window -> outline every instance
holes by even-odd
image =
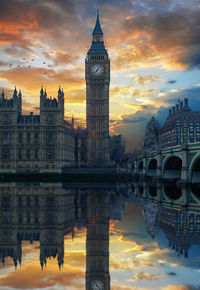
[[[47,214],[46,218],[46,221],[48,225],[54,224],[55,219],[54,218],[55,216],[54,211],[47,211],[46,216]]]
[[[54,158],[54,150],[52,149],[48,149],[47,152],[47,160],[53,160]]]
[[[22,197],[20,196],[19,195],[18,202],[19,207],[22,207]]]
[[[2,207],[5,208],[10,208],[10,196],[2,196]]]
[[[19,132],[18,137],[18,143],[21,144],[23,143],[22,138],[23,134],[22,136],[22,132]]]
[[[35,143],[38,143],[39,141],[39,133],[37,132],[35,132]]]
[[[35,159],[38,160],[38,151],[39,150],[35,149]]]
[[[47,144],[54,144],[54,132],[50,131],[48,131],[47,134]]]
[[[27,207],[30,207],[31,205],[30,197],[28,195],[27,200]]]
[[[200,141],[200,124],[198,121],[196,124],[196,140],[197,142]]]
[[[51,114],[49,114],[48,117],[48,123],[52,124],[54,121],[53,115]]]
[[[177,121],[176,124],[176,136],[178,146],[180,143],[181,145],[181,134],[180,121]]]
[[[5,224],[9,224],[10,222],[10,212],[8,211],[2,211],[2,223]]]
[[[5,145],[9,144],[10,143],[10,139],[9,132],[7,131],[3,131],[2,134],[2,144]]]
[[[27,144],[30,144],[30,132],[27,132]],[[27,157],[27,159],[28,159],[28,158]]]
[[[4,124],[8,124],[9,122],[9,115],[8,114],[4,114],[3,117],[3,122]]]
[[[10,158],[10,150],[8,149],[2,149],[2,160],[9,160]]]
[[[46,206],[49,207],[53,207],[55,204],[55,197],[53,196],[47,196],[46,199]]]
[[[27,160],[30,160],[30,150],[28,148],[26,153],[27,155]]]
[[[190,121],[189,126],[189,140],[190,142],[194,142],[194,126],[192,121]]]
[[[21,160],[22,160],[22,152],[21,148],[18,152],[18,159]]]
[[[22,214],[23,213],[19,212],[18,219],[18,223],[21,224],[22,224]]]

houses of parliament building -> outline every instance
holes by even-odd
[[[8,99],[3,90],[0,99],[0,173],[21,173],[30,171],[33,172],[62,172],[63,168],[68,167],[75,167],[91,166],[100,167],[109,166],[110,156],[109,133],[109,93],[110,71],[110,64],[108,54],[104,46],[103,37],[98,13],[95,27],[93,31],[93,40],[90,48],[87,54],[85,63],[86,95],[86,112],[87,126],[86,130],[74,130],[73,118],[71,122],[67,122],[64,118],[64,92],[59,88],[57,98],[49,98],[46,91],[42,87],[40,93],[40,115],[34,115],[31,111],[30,115],[22,115],[22,96],[21,91],[14,90],[13,97]]]

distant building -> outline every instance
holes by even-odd
[[[63,167],[69,167],[74,166],[74,151],[75,153],[74,129],[72,124],[64,120],[64,92],[59,88],[57,98],[48,98],[47,95],[46,90],[41,89],[40,94],[40,115],[35,115],[31,112],[30,115],[22,115],[22,96],[21,91],[17,92],[16,87],[12,98],[7,99],[3,90],[0,100],[0,173],[7,172],[12,173],[32,171],[30,172],[60,172]]]
[[[159,133],[160,125],[157,120],[156,122],[154,115],[151,120],[148,123],[146,127],[145,137],[144,138],[143,143],[143,147],[145,151],[145,152],[154,151],[159,149],[159,141],[158,137]]]
[[[151,120],[147,125],[144,139],[143,148],[144,152],[149,152],[161,149],[178,145],[192,143],[196,142],[200,142],[200,111],[192,111],[188,104],[188,98],[184,98],[184,102],[179,100],[176,106],[172,106],[169,110],[169,114],[163,126],[161,127],[154,117]]]
[[[112,135],[114,136],[110,136],[110,159],[113,161],[117,161],[117,162],[121,161],[124,157],[125,149],[125,145],[121,135]]]

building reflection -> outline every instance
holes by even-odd
[[[188,252],[191,245],[200,244],[200,208],[197,201],[195,204],[189,189],[184,187],[180,188],[173,187],[173,190],[171,191],[172,186],[159,183],[155,184],[149,184],[144,182],[139,184],[134,184],[133,197],[132,201],[138,205],[141,206],[146,229],[150,236],[155,239],[161,229],[163,231],[169,242],[169,248],[176,252],[180,256],[188,257]]]
[[[64,192],[62,184],[16,184],[1,184],[0,189],[0,207],[1,211],[0,218],[0,255],[3,265],[7,257],[12,258],[16,269],[22,260],[22,241],[30,241],[31,244],[35,241],[40,241],[40,263],[42,268],[47,263],[47,259],[53,257],[53,258],[57,257],[59,267],[63,266],[64,252],[64,235],[73,233],[75,215],[74,200],[74,194],[67,190]]]
[[[60,183],[18,183],[0,184],[0,259],[3,265],[6,264],[7,258],[11,258],[16,269],[22,262],[22,242],[25,241],[32,243],[36,241],[40,243],[40,254],[39,258],[42,270],[47,264],[49,259],[56,258],[58,266],[61,269],[64,263],[64,239],[67,235],[76,240],[76,228],[86,228],[86,261],[85,284],[87,290],[104,289],[110,289],[109,258],[109,220],[122,220],[125,210],[125,202],[134,203],[142,208],[143,216],[147,231],[152,238],[156,240],[160,231],[163,231],[169,242],[169,247],[180,256],[188,257],[189,248],[194,244],[200,244],[200,214],[199,207],[184,201],[186,199],[191,200],[189,193],[185,188],[181,189],[182,196],[177,195],[179,202],[175,202],[169,199],[165,191],[167,188],[160,183],[154,184],[142,183],[113,185],[109,186],[99,185],[91,185],[71,186]]]
[[[0,258],[3,265],[5,264],[8,258],[11,258],[16,269],[22,262],[22,241],[29,241],[31,244],[36,241],[40,243],[40,264],[42,269],[47,265],[48,259],[57,258],[58,267],[61,269],[64,263],[64,237],[69,234],[74,240],[76,237],[75,228],[86,228],[86,289],[110,289],[109,260],[109,222],[110,218],[117,219],[121,219],[124,212],[124,203],[122,195],[117,188],[113,186],[107,187],[97,185],[77,187],[69,187],[59,183],[54,184],[40,183],[25,184],[21,183],[0,184]]]

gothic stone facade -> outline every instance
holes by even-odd
[[[192,111],[188,104],[188,98],[184,98],[184,102],[179,100],[176,105],[169,109],[169,114],[163,126],[162,126],[157,122],[153,116],[147,125],[143,144],[143,148],[144,152],[150,152],[165,148],[183,144],[184,145],[192,143],[200,142],[200,111]]]
[[[21,92],[18,93],[15,87],[13,97],[10,99],[6,99],[3,91],[0,100],[0,147],[1,151],[0,162],[0,172],[2,173],[9,172],[7,173],[29,172],[27,171],[36,172],[61,172],[63,167],[72,166],[74,165],[74,133],[72,124],[71,124],[64,120],[64,94],[59,87],[58,94],[58,98],[48,98],[45,90],[41,89],[40,94],[40,115],[35,115],[31,112],[30,115],[22,115],[22,97]]]
[[[100,25],[99,18],[98,13],[95,27],[93,31],[93,40],[85,61],[85,68],[86,90],[86,117],[88,137],[88,162],[89,166],[96,166],[100,167],[109,165],[110,156],[109,143],[109,94],[110,72],[110,62],[109,57],[104,45],[103,37],[103,33]]]

